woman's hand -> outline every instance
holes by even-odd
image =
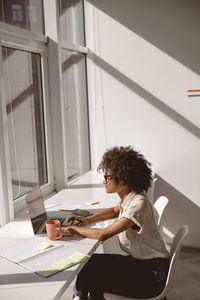
[[[75,234],[76,233],[76,229],[75,231],[74,228],[76,226],[66,226],[62,225],[61,228],[61,230],[62,234],[66,233]]]
[[[70,222],[71,220],[71,225],[77,226],[81,227],[79,226],[83,226],[89,224],[91,221],[86,217],[81,216],[78,216],[74,217],[69,218],[68,222],[69,221]],[[73,223],[75,223],[77,222],[79,223],[75,224]]]

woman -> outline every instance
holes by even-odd
[[[169,264],[168,252],[158,230],[152,206],[145,193],[151,184],[152,178],[151,165],[144,157],[144,156],[130,147],[114,147],[106,151],[98,168],[104,172],[104,183],[107,193],[117,193],[120,198],[120,203],[115,207],[107,209],[91,216],[85,217],[78,216],[73,218],[71,227],[63,227],[64,232],[75,233],[87,237],[103,241],[115,235],[118,235],[119,241],[121,247],[128,255],[110,254],[93,254],[82,270],[78,274],[74,291],[74,298],[86,300],[90,293],[90,299],[100,300],[104,299],[103,294],[106,292],[132,297],[141,298],[147,298],[156,296],[163,290],[167,275]],[[84,228],[82,226],[98,220],[108,219],[114,217],[118,218],[116,222],[106,228]],[[81,221],[77,226],[72,226],[75,220]]]

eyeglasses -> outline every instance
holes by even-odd
[[[112,175],[104,175],[104,179],[107,183],[109,179],[110,181],[112,179]]]

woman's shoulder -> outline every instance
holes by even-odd
[[[139,203],[143,204],[141,203],[145,204],[148,200],[148,199],[145,193],[139,193],[131,192],[130,195],[130,201],[135,203]]]
[[[123,206],[146,206],[146,204],[148,200],[146,195],[142,193],[140,193],[130,192],[125,200],[123,204],[125,205]]]
[[[144,216],[152,216],[152,214],[153,210],[152,205],[145,193],[139,193],[134,196],[131,197],[129,202],[128,202],[124,208],[125,210],[129,210],[133,211],[138,214],[142,214]]]

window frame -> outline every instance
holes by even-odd
[[[55,190],[55,181],[53,171],[51,127],[50,116],[49,86],[48,79],[48,37],[34,33],[24,29],[18,28],[12,25],[0,22],[0,49],[1,53],[0,58],[0,67],[2,67],[2,46],[7,47],[34,53],[40,54],[41,58],[41,70],[43,101],[44,115],[44,119],[46,154],[47,170],[48,178],[48,182],[41,187],[43,197],[51,193]],[[4,153],[1,153],[2,156],[1,159],[5,160],[7,173],[7,180],[8,198],[10,214],[10,219],[13,219],[15,213],[22,209],[26,207],[26,203],[25,199],[26,195],[24,195],[13,201],[12,196],[12,186],[11,177],[10,160],[9,153],[8,132],[6,122],[7,118],[6,111],[5,87],[3,83],[3,75],[1,72],[1,84],[0,82],[1,88],[1,103],[0,103],[2,111],[3,117],[3,121],[1,125],[3,127],[4,137],[4,144],[5,149]],[[4,198],[4,203],[6,200]],[[0,185],[2,184],[0,181]]]
[[[71,183],[74,179],[83,176],[79,175],[68,180],[66,138],[65,129],[66,117],[64,113],[65,105],[64,92],[62,74],[62,50],[68,50],[85,55],[86,77],[87,102],[88,118],[87,120],[88,124],[89,150],[90,169],[91,171],[91,151],[90,147],[91,143],[89,117],[89,106],[87,76],[87,60],[88,48],[84,46],[61,41],[60,33],[59,6],[59,2],[56,0],[43,0],[45,24],[45,33],[49,38],[49,82],[51,103],[52,115],[51,114],[52,122],[52,134],[53,148],[54,170],[56,185],[56,190],[59,191],[65,188],[71,188]],[[55,106],[55,97],[60,97],[60,102]],[[84,4],[85,6],[84,0],[82,0],[83,8],[83,17],[85,21],[84,13],[85,9]],[[85,27],[84,29],[84,36],[85,34]]]
[[[40,34],[8,24],[0,22],[0,69],[2,66],[2,46],[41,54],[41,70],[43,98],[45,134],[47,167],[48,173],[48,183],[41,187],[43,196],[46,197],[52,193],[71,186],[71,182],[83,175],[77,175],[68,181],[66,142],[64,128],[65,116],[63,111],[64,105],[61,63],[62,62],[61,55],[61,50],[68,50],[85,55],[85,68],[87,100],[89,151],[90,169],[91,167],[91,151],[90,147],[91,143],[89,118],[89,110],[87,66],[87,55],[89,51],[86,46],[67,43],[60,40],[59,7],[58,0],[43,0],[44,19],[45,29],[45,34]],[[0,75],[0,84],[1,88],[0,95],[0,113],[2,117],[0,121],[0,129],[3,134],[3,141],[0,154],[0,171],[4,171],[4,178],[0,178],[0,189],[4,189],[3,205],[7,205],[10,215],[9,221],[14,219],[14,213],[24,209],[26,206],[25,195],[13,201],[12,196],[12,187],[9,149],[8,134],[6,122],[7,116],[5,108],[5,87],[3,86],[2,73]],[[85,28],[85,1],[82,0],[83,6],[83,19]],[[61,101],[54,101],[59,98]]]
[[[72,176],[69,178],[68,174],[67,157],[67,151],[65,147],[66,159],[66,187],[70,187],[72,182],[76,179],[82,176],[86,173],[90,171],[91,171],[91,158],[90,139],[90,133],[89,114],[88,88],[87,77],[87,60],[88,48],[83,46],[76,45],[65,43],[61,43],[60,48],[59,54],[60,56],[60,61],[62,61],[62,50],[66,50],[77,53],[78,54],[82,54],[84,55],[85,63],[85,68],[86,88],[87,108],[88,117],[87,121],[88,125],[88,139],[89,153],[89,157],[90,169],[87,171],[83,173],[76,175],[76,174]],[[63,83],[64,85],[62,74],[61,77],[60,84],[62,93],[61,93],[63,109],[64,110],[65,105],[64,88]],[[66,117],[63,113],[63,119],[65,123],[66,121]],[[65,146],[67,146],[66,141],[65,139]]]
[[[66,187],[71,187],[72,183],[80,177],[80,178],[85,174],[91,171],[91,143],[90,128],[89,107],[88,83],[87,68],[87,58],[89,51],[88,47],[86,45],[85,24],[85,0],[81,0],[83,7],[83,23],[84,29],[83,27],[84,41],[84,45],[72,44],[74,43],[67,42],[61,39],[59,35],[58,39],[59,45],[60,68],[61,68],[62,58],[62,50],[66,50],[80,54],[83,54],[85,58],[85,69],[86,87],[87,107],[88,117],[87,121],[88,125],[88,137],[89,155],[90,169],[84,173],[76,175],[74,175],[70,178],[68,178],[67,165],[67,158],[66,159]],[[64,107],[64,101],[65,103],[64,95],[64,91],[62,73],[60,69],[60,75],[61,81],[60,79],[61,90],[61,94],[63,109]],[[59,16],[60,12],[59,11],[58,18],[58,28],[60,34],[60,23]],[[64,122],[66,122],[66,117],[67,116],[63,115]],[[65,152],[67,157],[67,151],[65,147]]]

